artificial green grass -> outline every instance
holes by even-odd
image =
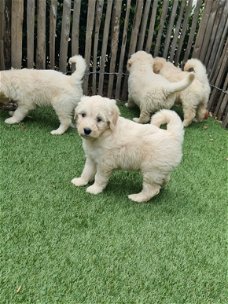
[[[51,109],[37,109],[22,124],[10,126],[3,123],[8,114],[0,113],[1,151],[1,216],[0,303],[64,304],[89,303],[140,303],[189,304],[228,303],[226,288],[227,254],[226,249],[227,223],[227,169],[226,131],[213,119],[197,124],[193,124],[186,130],[184,146],[184,156],[181,165],[173,172],[170,182],[163,191],[148,204],[136,204],[127,199],[127,195],[139,191],[141,187],[141,176],[136,172],[115,171],[104,193],[94,196],[86,193],[84,187],[80,188],[74,187],[70,182],[73,177],[80,175],[84,164],[84,156],[80,139],[73,128],[61,136],[52,136],[49,132],[58,126],[57,118]],[[132,118],[135,114],[121,106],[122,115]]]

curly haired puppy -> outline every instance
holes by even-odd
[[[28,113],[29,111],[34,109],[38,106],[47,105],[52,105],[60,121],[60,125],[58,129],[51,132],[51,134],[55,134],[59,135],[64,133],[68,129],[71,124],[73,112],[83,94],[82,85],[82,81],[86,68],[86,63],[82,56],[79,55],[71,57],[69,61],[70,64],[75,63],[76,65],[76,70],[70,77],[59,72],[52,70],[46,70],[24,69],[19,70],[15,69],[0,72],[0,95],[2,95],[9,99],[17,101],[18,106],[15,112],[11,113],[13,116],[5,120],[6,123],[13,124],[21,122]]]
[[[72,183],[76,186],[83,186],[94,180],[94,183],[85,190],[92,194],[97,194],[103,191],[107,184],[111,174],[114,169],[134,170],[140,170],[143,176],[143,187],[140,193],[129,195],[129,199],[136,202],[146,202],[159,193],[160,189],[169,179],[171,171],[180,163],[182,156],[182,145],[184,134],[183,125],[180,118],[174,111],[166,110],[162,110],[154,115],[150,124],[139,124],[119,116],[119,111],[115,101],[110,99],[99,96],[93,96],[91,97],[83,97],[75,110],[77,130],[83,141],[83,148],[86,156],[86,160],[84,168],[80,177],[72,179]],[[159,129],[160,125],[167,123],[167,130]]]
[[[191,84],[194,78],[194,74],[190,73],[182,80],[176,83],[169,82],[169,81],[160,75],[154,73],[152,68],[154,61],[152,55],[147,53],[143,51],[139,51],[134,54],[131,57],[128,61],[127,67],[129,72],[128,85],[128,101],[127,106],[130,107],[136,104],[140,109],[140,118],[134,118],[134,122],[144,123],[148,123],[150,120],[151,114],[162,108],[170,109],[173,105],[175,101],[176,97],[176,93],[184,89]]]
[[[207,117],[208,113],[207,109],[207,105],[209,98],[210,92],[210,88],[208,79],[206,69],[200,60],[196,59],[191,59],[187,61],[184,67],[184,71],[178,68],[171,63],[160,57],[155,57],[154,62],[153,69],[155,73],[158,73],[170,81],[173,82],[179,81],[183,79],[187,76],[188,72],[193,71],[195,75],[195,79],[193,81],[190,86],[185,89],[177,94],[177,102],[181,102],[183,108],[184,116],[184,120],[183,124],[186,127],[192,123],[193,119],[196,119],[197,121],[201,121]]]

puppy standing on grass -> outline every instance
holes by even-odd
[[[142,125],[119,116],[119,111],[115,101],[99,96],[94,96],[90,97],[83,97],[75,110],[77,128],[78,132],[83,139],[83,147],[86,157],[86,162],[81,177],[72,179],[72,183],[76,186],[83,186],[94,180],[94,183],[88,187],[86,191],[93,194],[97,194],[103,191],[107,184],[113,169],[136,170],[140,170],[143,176],[143,188],[140,193],[129,195],[129,199],[138,202],[146,202],[159,193],[160,189],[169,179],[171,171],[180,163],[182,156],[182,145],[184,134],[183,125],[180,118],[175,112],[168,110],[162,110],[153,116],[151,124]],[[167,123],[167,130],[159,129],[160,125]]]
[[[155,57],[154,62],[153,69],[155,73],[158,73],[164,77],[168,80],[172,82],[176,82],[182,80],[187,76],[188,72],[193,71],[195,75],[195,78],[191,84],[184,90],[178,93],[176,97],[178,102],[180,101],[182,105],[184,114],[184,119],[183,123],[185,127],[189,126],[195,118],[197,121],[201,121],[207,117],[208,113],[207,106],[209,98],[210,92],[210,87],[205,66],[204,66],[200,60],[196,59],[189,59],[186,63],[184,67],[184,72],[179,68],[175,66],[171,63],[160,57]]]
[[[128,85],[128,101],[127,106],[130,107],[134,106],[136,104],[140,109],[140,117],[132,119],[136,122],[143,123],[148,123],[152,114],[158,110],[165,108],[166,109],[170,109],[173,105],[176,99],[175,94],[180,91],[184,89],[190,85],[194,78],[194,73],[189,73],[185,78],[178,82],[174,83],[170,82],[166,79],[160,75],[153,73],[153,64],[154,60],[151,55],[143,51],[139,51],[134,54],[131,57],[128,61],[127,67],[129,72]]]
[[[58,129],[51,132],[51,134],[61,135],[71,126],[73,111],[83,94],[82,85],[82,79],[85,73],[86,67],[86,63],[83,57],[79,55],[72,57],[70,57],[69,64],[76,63],[76,70],[70,77],[59,72],[52,70],[44,70],[26,69],[18,70],[14,69],[7,71],[0,71],[0,95],[3,95],[7,98],[17,101],[18,106],[16,110],[12,113],[12,117],[5,120],[6,123],[13,124],[21,122],[28,113],[29,111],[34,109],[38,106],[45,105],[52,105],[60,121],[60,125]]]

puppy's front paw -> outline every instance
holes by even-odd
[[[133,121],[138,123],[139,122],[139,118],[133,118]]]
[[[6,119],[5,118],[5,123],[10,124],[14,124],[19,122],[13,117],[11,117]]]
[[[80,178],[73,178],[71,181],[72,185],[73,183],[74,185],[80,187],[78,186],[83,186],[87,185],[88,182],[83,179],[84,178],[78,177]]]
[[[139,193],[140,194],[136,194],[128,195],[128,197],[129,199],[135,202],[141,203],[146,202],[149,200],[141,194]]]
[[[101,193],[103,189],[102,188],[95,185],[93,185],[89,186],[86,190],[86,192],[90,193],[95,195]]]
[[[50,132],[52,135],[61,135],[65,132],[60,131],[57,129],[58,130],[54,130]]]

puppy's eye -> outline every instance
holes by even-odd
[[[82,112],[81,115],[82,117],[86,117],[86,113],[84,112]]]
[[[98,116],[96,119],[98,123],[102,121],[102,118]]]

